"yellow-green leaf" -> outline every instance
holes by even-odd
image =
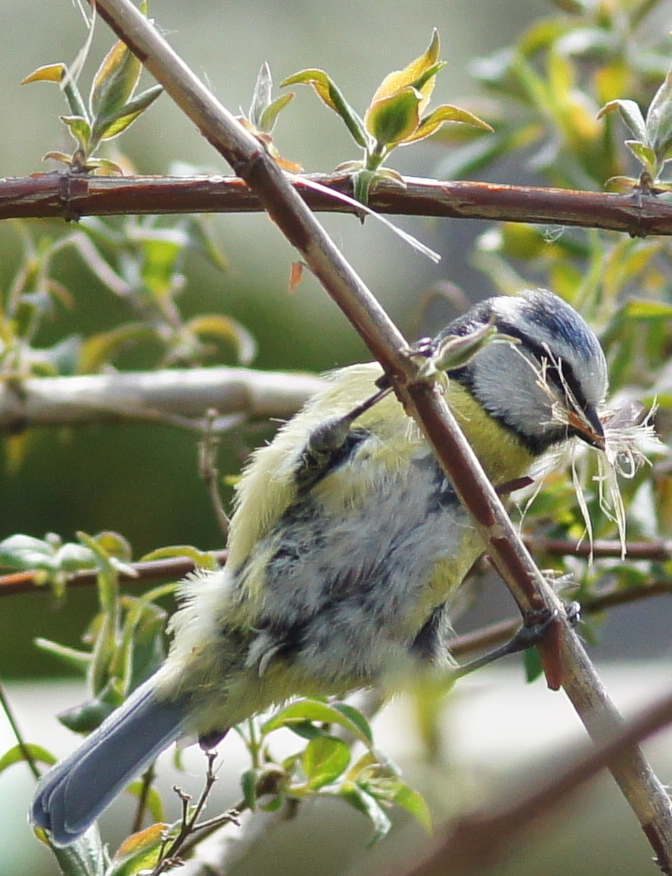
[[[92,138],[96,143],[100,140],[110,140],[117,136],[125,130],[159,97],[163,90],[162,86],[156,85],[143,92],[134,99],[123,105],[121,109],[110,116],[97,118],[94,124]]]
[[[67,68],[65,64],[61,63],[53,63],[55,64],[45,65],[36,69],[33,73],[23,79],[20,84],[27,84],[40,81],[47,82],[61,83],[67,74]]]
[[[217,568],[218,564],[212,553],[202,551],[190,545],[174,545],[156,549],[141,557],[141,562],[147,562],[164,559],[185,558],[192,561],[195,566],[211,570]]]
[[[415,132],[404,140],[405,143],[413,142],[431,136],[445,122],[456,122],[464,124],[491,132],[494,130],[488,123],[466,110],[450,105],[441,105],[421,121]]]
[[[273,101],[263,110],[259,123],[259,130],[268,133],[272,130],[279,114],[295,97],[295,92],[289,92],[280,96]]]
[[[122,41],[114,45],[101,64],[94,78],[90,95],[90,105],[91,113],[95,118],[112,116],[129,100],[137,84],[142,68],[141,63]]]
[[[642,320],[661,319],[668,320],[672,319],[672,305],[664,302],[654,301],[649,301],[638,299],[631,299],[626,306],[626,312],[628,316],[633,319]]]
[[[142,340],[151,340],[155,336],[150,326],[143,323],[128,323],[111,330],[93,335],[84,342],[81,349],[79,364],[79,373],[86,374],[98,372],[102,366],[113,361],[115,356],[130,345]]]
[[[417,82],[437,62],[440,49],[440,39],[436,27],[432,33],[430,43],[425,53],[409,64],[406,68],[388,74],[383,80],[373,96],[372,103],[389,96],[408,86]],[[423,98],[428,101],[434,86],[435,80],[432,76],[421,88]]]
[[[657,168],[656,156],[653,149],[638,140],[626,140],[625,145],[650,173],[655,177]]]
[[[53,754],[41,746],[34,744],[25,744],[22,746],[16,745],[4,753],[0,759],[0,773],[9,767],[17,763],[28,761],[28,754],[34,762],[40,762],[51,766],[58,760]]]
[[[317,790],[331,783],[343,774],[349,765],[351,753],[349,745],[344,741],[332,736],[320,736],[311,740],[303,751],[302,764],[308,780],[309,787],[313,790]]]
[[[428,833],[432,834],[432,818],[430,810],[426,800],[416,791],[411,788],[403,782],[399,782],[398,788],[394,794],[394,799],[396,803],[404,808],[416,818]]]
[[[306,84],[312,86],[322,101],[343,119],[353,139],[363,148],[367,147],[367,138],[364,124],[359,116],[347,102],[342,94],[331,78],[323,71],[319,69],[306,69],[286,79],[281,83],[281,87],[297,84]]]
[[[379,144],[395,144],[410,139],[416,130],[420,122],[420,105],[422,101],[422,94],[415,88],[408,86],[387,97],[379,99],[373,102],[368,109],[365,116],[365,124],[368,131]]]
[[[311,85],[324,103],[333,110],[338,113],[339,112],[338,101],[334,99],[334,93],[339,91],[327,73],[319,69],[305,69],[287,78],[281,83],[281,87],[297,84],[302,84]]]
[[[190,320],[186,327],[196,334],[219,338],[234,345],[239,361],[243,364],[248,364],[255,358],[257,347],[255,339],[245,327],[235,319],[217,314],[204,314]]]
[[[142,831],[132,835],[125,840],[114,857],[107,872],[108,876],[132,876],[142,870],[151,871],[158,861],[163,844],[164,834],[170,825],[163,823],[157,823]]]
[[[74,116],[60,116],[61,120],[66,124],[70,132],[82,150],[86,153],[88,152],[91,136],[91,129],[87,120],[80,116],[72,115]]]

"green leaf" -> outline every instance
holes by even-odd
[[[165,660],[164,634],[167,616],[167,611],[143,597],[134,601],[136,607],[128,612],[124,629],[124,642],[118,659],[124,659],[125,665],[123,672],[126,690],[132,691],[156,672]],[[167,592],[174,591],[174,585],[167,585],[163,590]]]
[[[325,732],[323,728],[317,726],[309,721],[303,721],[301,722],[292,722],[287,728],[300,737],[307,740],[311,740],[323,736]]]
[[[526,681],[529,683],[533,682],[543,674],[543,665],[540,653],[537,647],[531,647],[526,650],[523,655],[523,661],[525,672]]]
[[[667,320],[672,319],[672,304],[658,301],[649,301],[638,299],[629,299],[625,307],[625,312],[628,318],[640,320]]]
[[[271,732],[282,727],[287,727],[291,729],[293,725],[300,725],[307,721],[331,724],[336,724],[349,731],[368,746],[370,745],[370,739],[360,726],[359,722],[355,723],[349,716],[333,706],[324,702],[307,699],[292,703],[281,710],[262,725],[262,733],[266,735]]]
[[[110,115],[96,118],[92,130],[91,140],[95,146],[101,141],[107,141],[113,139],[127,129],[163,92],[163,86],[155,85],[140,94],[134,99],[126,104],[115,113]]]
[[[25,762],[28,760],[26,753],[27,752],[34,762],[43,763],[49,766],[53,766],[57,762],[57,758],[50,752],[46,749],[39,745],[33,744],[26,744],[23,746],[15,745],[3,754],[0,758],[0,773],[16,763]]]
[[[86,163],[86,168],[87,172],[102,176],[124,176],[124,170],[120,164],[109,159],[97,158],[92,158],[88,157]]]
[[[228,263],[226,258],[221,251],[218,243],[212,231],[212,227],[210,223],[206,221],[206,217],[193,217],[189,223],[188,228],[190,246],[205,255],[211,264],[219,270],[223,271],[228,268]]]
[[[117,604],[118,590],[118,566],[113,562],[113,558],[108,554],[103,544],[99,543],[95,537],[81,531],[76,534],[81,543],[92,552],[95,564],[98,570],[98,587],[99,599],[102,610],[107,613],[116,614],[118,608]]]
[[[90,652],[84,651],[69,647],[42,637],[38,637],[34,641],[35,646],[40,650],[55,657],[64,663],[64,665],[74,668],[78,671],[85,673],[91,664],[92,656]]]
[[[65,123],[73,137],[82,151],[87,155],[90,151],[91,135],[91,128],[88,121],[84,117],[77,115],[60,116],[61,120]]]
[[[281,83],[281,87],[297,84],[311,85],[322,101],[342,118],[355,142],[362,148],[368,148],[368,139],[364,124],[353,108],[349,105],[336,85],[324,71],[317,69],[305,69],[287,78]]]
[[[255,358],[257,351],[256,341],[249,331],[235,319],[218,314],[203,314],[188,320],[186,327],[198,335],[215,337],[232,344],[235,348],[238,360],[242,364],[247,365]]]
[[[52,535],[43,540],[24,535],[16,534],[0,542],[0,565],[22,570],[44,570],[51,574],[63,573],[92,568],[94,558],[92,552],[81,546],[73,543],[62,544],[57,536]]]
[[[498,331],[493,325],[488,323],[479,327],[465,336],[449,336],[443,340],[435,353],[422,369],[424,374],[432,374],[435,370],[446,371],[454,370],[462,367],[470,361],[482,348],[488,344],[498,335]]]
[[[373,102],[368,109],[364,121],[367,130],[379,144],[390,145],[409,139],[417,129],[420,122],[419,115],[419,109],[422,98],[422,93],[410,85],[391,95]]]
[[[650,173],[655,178],[657,175],[657,167],[658,163],[653,149],[638,140],[626,140],[625,145]]]
[[[367,817],[374,827],[374,834],[370,846],[384,838],[391,828],[391,821],[384,808],[376,798],[353,783],[348,782],[343,785],[339,792],[339,796]]]
[[[141,871],[151,872],[158,862],[160,853],[163,847],[165,832],[170,827],[167,823],[160,822],[128,837],[118,849],[107,870],[105,876],[134,876]]]
[[[132,559],[132,549],[130,543],[125,537],[118,533],[113,531],[106,530],[99,533],[94,537],[96,542],[106,553],[110,557],[124,563],[130,563]]]
[[[160,299],[172,294],[182,281],[182,277],[179,271],[182,259],[189,244],[189,236],[185,229],[180,227],[172,228],[158,228],[143,230],[137,241],[144,257],[142,264],[142,280],[153,295]]]
[[[636,102],[632,100],[623,99],[611,100],[601,108],[597,116],[598,120],[614,110],[618,110],[623,120],[635,138],[643,142],[647,141],[647,127],[640,108]]]
[[[248,117],[250,121],[257,130],[264,130],[261,125],[263,116],[266,110],[271,105],[273,84],[270,67],[267,62],[264,62],[261,67],[256,80],[251,103],[248,113]]]
[[[252,812],[256,811],[257,805],[257,798],[256,794],[257,782],[257,772],[252,769],[244,771],[241,775],[240,781],[245,803]]]
[[[259,130],[266,133],[270,133],[275,125],[279,114],[296,96],[294,92],[289,92],[280,96],[270,103],[264,112],[260,121]]]
[[[70,573],[77,571],[91,569],[94,565],[94,556],[88,548],[82,545],[68,542],[59,547],[55,555],[55,565],[58,570],[63,572]]]
[[[107,332],[103,332],[93,335],[84,341],[81,348],[79,362],[79,372],[83,374],[97,373],[103,366],[113,363],[116,357],[133,344],[154,339],[155,335],[151,327],[144,323],[137,323],[123,324]]]
[[[345,702],[332,702],[333,708],[339,712],[349,721],[356,725],[363,736],[369,745],[373,745],[373,734],[369,723],[364,714],[354,707]]]
[[[82,344],[82,337],[76,334],[67,336],[50,347],[40,349],[33,358],[35,371],[43,369],[47,369],[59,376],[71,376],[77,373]]]
[[[659,160],[663,160],[672,142],[672,69],[667,74],[662,84],[654,96],[648,109],[646,119],[647,142],[651,147]]]
[[[365,205],[368,204],[370,188],[378,178],[377,172],[373,170],[364,169],[355,172],[352,177],[354,199]]]
[[[123,42],[119,41],[112,48],[104,59],[94,77],[89,99],[89,105],[92,117],[97,121],[102,118],[111,117],[117,114],[127,102],[135,89],[141,73],[142,65],[140,61]]]
[[[0,544],[0,565],[19,570],[46,568],[53,569],[53,560],[55,552],[53,545],[46,541],[22,534],[17,534],[4,539]]]
[[[399,785],[397,790],[393,796],[394,801],[415,817],[425,829],[428,833],[432,833],[433,829],[432,816],[426,800],[416,791],[403,782],[399,781]]]
[[[303,752],[302,765],[308,780],[309,789],[316,790],[333,782],[344,773],[350,762],[351,753],[348,744],[342,740],[332,736],[321,736],[310,741]]]
[[[97,728],[114,710],[120,706],[123,700],[117,680],[110,680],[102,690],[99,695],[83,703],[68,709],[58,714],[59,722],[74,732],[82,734],[88,734]]]

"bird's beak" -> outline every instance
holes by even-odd
[[[569,417],[569,424],[572,428],[575,434],[589,445],[603,451],[606,449],[606,445],[604,427],[594,406],[589,405],[579,413],[575,411],[570,412]]]

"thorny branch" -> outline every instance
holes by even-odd
[[[540,187],[504,185],[483,182],[435,180],[406,177],[403,185],[382,179],[370,191],[369,206],[377,213],[415,216],[490,220],[576,226],[624,232],[633,237],[672,234],[672,204],[653,195],[636,191],[630,194],[619,194]],[[52,173],[0,180],[0,218],[60,218],[73,221],[89,215],[103,215],[261,212],[264,208],[261,200],[239,177],[184,177],[140,176],[114,178]],[[290,183],[313,211],[357,214],[356,207],[309,186],[301,176],[293,176]],[[310,174],[304,178],[336,192],[352,196],[352,177],[341,174]]]

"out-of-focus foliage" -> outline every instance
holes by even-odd
[[[26,226],[18,225],[26,252],[20,268],[0,305],[0,373],[11,377],[50,376],[95,373],[118,362],[129,348],[139,346],[156,352],[147,367],[211,363],[219,353],[212,340],[233,349],[237,363],[248,364],[257,352],[253,338],[234,318],[208,312],[185,320],[180,311],[179,298],[185,287],[184,262],[190,252],[202,252],[216,268],[225,269],[226,263],[209,235],[207,224],[197,218],[128,217],[116,222],[90,218],[81,221],[78,227],[55,238],[43,234],[35,239]],[[124,303],[132,319],[84,338],[79,334],[68,335],[47,349],[35,341],[58,305],[71,309],[77,306],[69,292],[52,275],[54,259],[66,249],[74,251],[85,267],[109,293]]]

